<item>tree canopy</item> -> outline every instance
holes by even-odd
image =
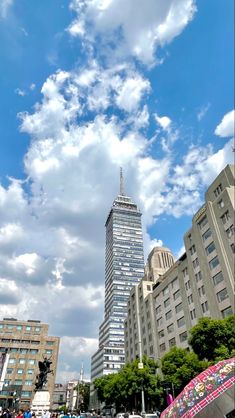
[[[198,356],[194,353],[182,348],[173,347],[162,359],[162,372],[165,384],[169,386],[170,389],[174,388],[175,395],[181,392],[187,383],[206,368],[209,366],[208,362],[203,361],[199,360]]]
[[[138,369],[139,359],[134,360],[132,363],[128,363],[116,374],[112,374],[96,379],[94,383],[100,400],[106,402],[106,404],[111,404],[115,401],[117,410],[121,410],[124,406],[129,410],[135,409],[141,411],[141,398],[140,394],[143,386],[145,398],[146,409],[153,409],[160,406],[162,402],[163,388],[160,383],[161,379],[156,373],[159,364],[152,359],[145,357],[143,359],[143,369]]]
[[[194,351],[198,356],[200,360],[205,359],[209,361],[216,361],[234,356],[235,338],[234,330],[235,328],[235,316],[233,315],[221,320],[206,318],[200,318],[197,324],[190,330],[190,334],[189,343]]]

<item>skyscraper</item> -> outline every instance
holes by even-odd
[[[124,321],[127,314],[127,303],[131,289],[134,285],[139,283],[144,274],[144,266],[143,241],[141,223],[141,214],[136,205],[131,198],[125,194],[124,189],[122,169],[120,169],[120,191],[117,197],[114,201],[105,223],[106,231],[105,272],[105,305],[104,320],[99,329],[99,350],[92,356],[91,371],[91,381],[100,376],[110,374],[118,371],[125,362],[124,347]],[[91,388],[91,406],[96,407],[95,402],[93,388]]]

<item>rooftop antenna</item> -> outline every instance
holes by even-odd
[[[123,196],[125,195],[124,190],[124,184],[123,171],[121,166],[120,168],[120,195]]]

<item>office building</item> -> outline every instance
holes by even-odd
[[[51,368],[54,371],[48,375],[48,381],[45,387],[49,392],[51,403],[52,402],[58,355],[59,341],[59,337],[52,337],[48,335],[48,325],[36,320],[21,321],[14,318],[4,318],[0,323],[0,352],[8,352],[9,356],[7,368],[5,376],[3,389],[0,395],[0,403],[6,406],[6,399],[9,406],[13,404],[17,398],[18,406],[23,407],[30,405],[34,395],[34,387],[37,375],[39,371],[38,365],[38,361],[42,361],[46,357],[52,361]],[[14,393],[18,393],[15,400]]]
[[[140,355],[140,349],[139,344],[142,343],[142,353],[150,357],[156,358],[158,356],[157,349],[157,341],[156,332],[152,332],[155,328],[154,302],[153,297],[153,286],[156,282],[160,283],[164,274],[174,263],[174,258],[169,249],[162,247],[155,247],[150,253],[145,268],[145,274],[140,283],[132,288],[128,302],[128,315],[125,321],[125,358],[126,362],[131,362]]]
[[[141,223],[141,214],[136,205],[124,192],[122,170],[120,176],[120,193],[114,201],[105,223],[106,231],[105,266],[105,297],[104,320],[99,329],[99,347],[97,352],[93,355],[91,365],[91,406],[96,408],[95,393],[93,386],[93,382],[96,377],[116,372],[125,364],[124,345],[124,323],[127,313],[127,304],[131,289],[134,285],[139,283],[144,274],[144,266],[143,241]]]
[[[145,296],[144,303],[154,307],[149,315],[154,317],[154,325],[150,337],[155,343],[152,350],[155,358],[161,357],[169,351],[171,347],[176,346],[184,348],[188,347],[189,330],[196,324],[199,318],[207,316],[218,320],[234,313],[234,295],[233,291],[234,269],[234,166],[228,164],[210,186],[205,194],[205,202],[193,217],[191,229],[184,234],[184,240],[186,252],[154,283],[151,291]],[[135,349],[137,341],[133,336],[130,341],[130,327],[134,325],[133,316],[137,314],[132,310],[126,321],[126,347],[127,359],[134,359],[138,353]],[[142,315],[141,327],[142,333],[141,343],[143,352],[147,351],[144,345],[144,330],[148,331],[147,310],[145,305],[145,315]],[[129,301],[130,307],[132,302],[130,297]],[[146,301],[151,300],[151,304]],[[145,353],[149,355],[149,350]]]

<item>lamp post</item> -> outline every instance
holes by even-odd
[[[137,316],[137,322],[138,336],[139,354],[139,360],[138,367],[139,369],[143,369],[143,365],[142,344],[141,332],[140,319],[139,303],[138,292],[138,285],[137,288],[136,306]],[[141,398],[141,404],[142,414],[145,413],[145,401],[144,390],[143,381],[142,379]]]

